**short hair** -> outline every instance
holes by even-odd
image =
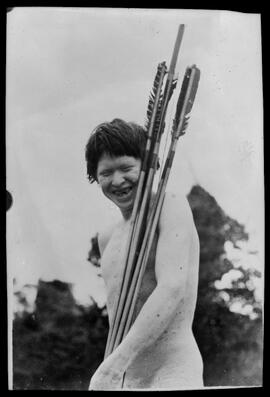
[[[92,183],[97,180],[97,169],[98,163],[103,154],[105,153],[113,157],[126,155],[143,160],[147,138],[147,133],[145,129],[139,125],[133,122],[127,122],[119,118],[115,118],[110,122],[105,122],[98,125],[92,132],[85,148],[85,157],[87,165],[87,176],[91,184]]]

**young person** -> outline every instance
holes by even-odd
[[[191,211],[186,197],[177,195],[172,192],[166,192],[155,238],[150,256],[146,268],[135,308],[135,319],[128,333],[119,345],[101,364],[91,379],[89,390],[131,389],[162,390],[198,389],[203,387],[203,365],[200,353],[192,332],[192,325],[197,296],[199,260],[199,242]],[[130,220],[146,142],[146,130],[134,123],[128,123],[119,119],[115,119],[111,122],[100,124],[92,133],[86,146],[87,175],[90,181],[98,183],[104,195],[118,207],[122,215],[122,220],[108,229],[99,232],[98,241],[101,254],[101,270],[107,293],[107,306],[110,324],[118,297],[125,263],[123,259],[126,246]]]

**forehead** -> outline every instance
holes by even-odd
[[[109,168],[115,167],[123,165],[139,165],[141,162],[141,160],[136,158],[132,156],[122,155],[124,156],[111,156],[110,154],[104,153],[100,158],[99,160],[97,169],[100,170],[100,169]]]

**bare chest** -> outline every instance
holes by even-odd
[[[128,235],[128,227],[120,227],[114,231],[103,253],[101,261],[101,266],[102,276],[105,283],[107,298],[107,306],[109,317],[110,318],[117,304],[121,288],[126,266],[126,255]],[[138,297],[134,315],[136,316],[142,306],[147,298],[153,290],[156,285],[155,272],[155,257],[156,241],[155,241],[152,248],[150,258],[149,258],[142,282]]]

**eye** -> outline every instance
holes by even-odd
[[[107,170],[105,171],[103,171],[98,174],[103,177],[107,177],[111,175],[111,171]]]
[[[131,170],[132,170],[133,167],[131,166],[123,166],[122,165],[121,170],[127,172]]]

